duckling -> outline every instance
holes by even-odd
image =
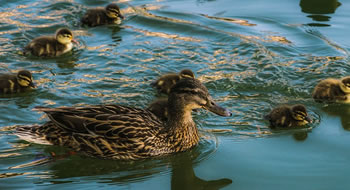
[[[191,149],[198,144],[199,140],[198,130],[191,114],[192,109],[197,109],[202,108],[221,116],[232,116],[231,112],[226,109],[219,106],[214,102],[207,89],[201,82],[196,79],[190,78],[184,78],[172,87],[168,100],[168,121],[162,121],[154,114],[148,110],[119,105],[94,105],[83,107],[63,107],[53,108],[37,107],[36,110],[45,112],[51,120],[43,125],[23,126],[18,127],[16,134],[21,138],[28,141],[44,144],[58,145],[68,147],[77,152],[81,152],[87,155],[95,157],[122,160],[134,160],[162,156],[174,153],[181,152]]]
[[[305,106],[300,104],[299,104],[291,106],[283,105],[273,109],[269,114],[265,116],[265,119],[269,120],[271,129],[272,128],[274,128],[278,127],[283,128],[287,128],[301,126],[305,125],[311,122],[311,120],[308,116]]]
[[[73,47],[72,41],[74,43],[78,43],[77,41],[73,39],[73,34],[69,29],[65,28],[62,28],[57,30],[55,36],[43,36],[33,39],[25,48],[24,54],[30,53],[35,56],[52,57],[59,56],[70,51]]]
[[[124,18],[120,11],[119,6],[113,3],[108,5],[104,8],[101,8],[89,9],[82,18],[81,20],[82,24],[91,27],[102,25],[113,24],[121,24],[122,20]]]
[[[14,93],[18,92],[22,92],[26,90],[31,88],[35,88],[35,86],[33,82],[33,78],[31,73],[29,71],[25,70],[21,70],[16,74],[1,74],[0,77],[0,92],[3,94]]]
[[[331,102],[346,103],[350,103],[350,76],[348,76],[341,79],[342,80],[331,78],[326,79],[319,82],[314,89],[312,96],[316,102]]]
[[[157,80],[150,85],[157,89],[159,93],[169,94],[170,92],[171,87],[176,84],[176,82],[183,78],[195,78],[195,76],[193,72],[189,69],[183,69],[179,74],[173,73],[166,74],[162,76]]]
[[[160,119],[163,121],[167,121],[168,119],[168,98],[159,98],[155,100],[147,107],[147,111],[148,110],[158,117]]]

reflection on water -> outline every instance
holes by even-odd
[[[312,14],[307,16],[313,19],[312,20],[316,21],[323,22],[329,21],[331,17],[323,14],[331,14],[335,13],[336,9],[342,4],[336,0],[301,0],[299,4],[302,12]],[[330,26],[329,24],[319,23],[310,23],[309,26]]]
[[[344,130],[350,131],[350,109],[349,105],[343,104],[328,104],[330,105],[326,105],[322,106],[322,111],[323,111],[332,116],[336,116],[340,118],[342,126]]]
[[[227,178],[212,180],[204,180],[196,176],[196,175],[193,168],[192,162],[191,155],[185,153],[183,154],[178,156],[173,159],[171,163],[172,168],[171,183],[171,189],[174,190],[203,190],[201,189],[210,190],[215,190],[220,189],[232,183],[232,180]]]
[[[41,183],[47,178],[51,179],[50,183],[54,184],[65,183],[71,183],[75,181],[74,177],[93,176],[97,178],[99,183],[126,185],[131,182],[136,182],[145,180],[156,174],[167,172],[167,168],[171,166],[171,189],[206,189],[210,190],[219,189],[232,183],[232,180],[226,178],[214,180],[204,180],[196,176],[193,167],[208,155],[211,151],[205,152],[200,148],[196,148],[190,151],[162,158],[137,161],[126,161],[104,160],[93,158],[88,158],[69,151],[62,147],[49,146],[45,149],[45,153],[36,157],[33,161],[18,165],[13,166],[8,168],[8,172],[0,174],[0,178],[9,178],[23,175],[40,178]],[[35,172],[15,172],[16,170],[28,168],[33,170],[42,165],[49,167],[49,171]],[[12,158],[18,157],[20,155],[8,154],[2,154],[3,157]],[[200,147],[207,146],[201,142]],[[7,151],[19,151],[14,149],[10,149]],[[23,147],[15,145],[13,147]],[[210,142],[206,140],[204,142]]]

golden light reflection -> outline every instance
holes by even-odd
[[[0,12],[0,23],[6,23],[4,24],[14,25],[21,28],[21,27],[28,28],[44,28],[52,26],[58,24],[56,23],[44,24],[36,25],[30,25],[19,21],[20,19],[18,18],[25,18],[42,19],[47,19],[56,20],[61,17],[55,16],[37,16],[39,15],[34,16],[33,14],[27,14],[19,11],[15,9],[13,9],[6,12]],[[19,30],[15,30],[16,33],[20,32]]]
[[[7,153],[5,154],[0,154],[0,158],[4,158],[18,156],[23,155],[19,153]]]
[[[18,165],[11,167],[7,168],[10,169],[16,169],[28,167],[35,166],[47,163],[52,160],[51,157],[43,157],[45,158],[41,158],[27,163]]]
[[[230,79],[234,80],[236,78],[244,78],[252,76],[255,76],[257,71],[251,70],[245,70],[247,71],[236,72],[224,73],[224,71],[221,71],[213,72],[209,75],[202,75],[197,78],[203,82],[219,80],[224,79]]]
[[[81,85],[79,84],[73,84],[70,82],[66,81],[62,83],[57,83],[57,87],[55,88],[59,89],[64,90],[62,89],[67,89],[71,88],[78,87]]]
[[[18,176],[31,174],[31,172],[25,172],[23,173],[0,173],[0,178],[6,178]]]
[[[293,43],[285,38],[287,37],[277,36],[266,36],[266,38],[268,38],[267,42],[277,42],[285,44],[289,44]]]
[[[223,17],[210,16],[205,14],[201,14],[201,15],[210,19],[220,20],[222,21],[229,22],[237,24],[244,26],[256,26],[256,24],[249,23],[249,21],[240,19],[235,19],[231,18]]]
[[[158,37],[169,39],[173,39],[185,41],[194,42],[201,42],[202,40],[191,37],[183,37],[176,34],[168,34],[160,32],[151,32],[146,30],[140,29],[135,28],[131,26],[125,26],[125,28],[128,28],[133,30],[133,31],[141,33],[147,36]]]
[[[51,100],[45,100],[43,103],[46,105],[56,105],[56,102],[55,102]]]
[[[135,56],[131,56],[124,54],[121,56],[126,57],[130,59],[135,60],[142,62],[150,62],[155,60],[155,58],[151,57],[153,58],[144,59],[138,58]]]
[[[89,50],[93,51],[96,50],[101,49],[107,46],[106,44],[102,44],[98,46],[86,46],[86,49]]]

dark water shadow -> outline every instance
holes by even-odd
[[[40,155],[35,156],[35,160],[10,167],[6,173],[0,174],[0,178],[7,178],[22,175],[31,175],[31,173],[25,171],[42,171],[42,169],[32,169],[35,168],[46,168],[44,172],[46,176],[44,179],[38,179],[37,184],[49,182],[53,184],[72,183],[83,180],[112,185],[127,185],[134,182],[144,181],[155,176],[164,175],[171,176],[171,189],[219,189],[232,183],[232,180],[226,178],[211,180],[205,180],[197,177],[193,168],[215,151],[207,140],[204,140],[195,148],[189,151],[159,158],[141,160],[137,161],[129,161],[107,160],[86,157],[75,153],[70,152],[67,148],[55,146],[47,146]]]
[[[57,181],[50,181],[53,183],[59,183],[70,182],[72,177],[91,176],[103,175],[98,180],[99,183],[104,183],[120,185],[126,184],[133,182],[143,181],[153,176],[166,172],[168,167],[171,166],[171,189],[184,189],[182,190],[191,189],[219,189],[232,183],[232,180],[227,178],[212,180],[205,180],[196,176],[193,167],[196,162],[194,157],[198,157],[198,151],[194,150],[192,151],[178,154],[160,159],[154,159],[138,161],[123,161],[101,160],[90,158],[83,158],[79,156],[72,156],[53,164],[50,168],[54,179],[61,179]],[[96,177],[93,178],[95,181]]]
[[[171,189],[174,190],[180,189],[183,190],[213,190],[220,189],[227,186],[232,183],[232,180],[227,178],[218,179],[214,180],[205,180],[198,177],[196,175],[193,168],[193,162],[191,158],[191,154],[185,153],[178,156],[171,160],[172,169],[171,182]]]
[[[306,17],[312,18],[313,21],[318,21],[315,23],[309,23],[306,25],[318,27],[330,26],[329,24],[321,23],[318,22],[326,22],[330,21],[331,17],[331,16],[324,14],[331,14],[335,13],[336,9],[342,4],[336,0],[300,0],[299,4],[302,12],[310,14]]]
[[[350,131],[350,105],[344,104],[328,104],[330,105],[326,105],[321,108],[324,112],[331,116],[336,116],[340,117],[341,123],[344,130],[349,131]]]

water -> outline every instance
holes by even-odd
[[[168,0],[158,1],[146,0],[118,2],[127,20],[120,26],[105,26],[93,28],[83,28],[79,26],[79,19],[87,8],[106,5],[109,1],[65,0],[48,1],[18,0],[1,1],[0,14],[0,72],[17,71],[24,68],[32,71],[38,87],[35,91],[18,95],[4,96],[0,98],[0,185],[1,189],[69,189],[74,188],[97,189],[219,189],[347,189],[350,185],[348,177],[350,167],[348,163],[350,156],[347,143],[350,136],[350,107],[346,105],[326,106],[314,103],[309,94],[320,79],[331,77],[339,78],[350,74],[349,57],[350,29],[348,25],[350,1],[340,0],[340,7],[333,1],[319,9],[314,5],[305,7],[304,4],[312,1],[281,0],[249,1],[216,0]],[[31,110],[36,106],[65,106],[104,103],[115,103],[145,108],[158,94],[148,85],[160,75],[169,72],[177,72],[184,68],[190,68],[207,87],[219,104],[233,111],[233,118],[223,118],[204,111],[193,114],[202,136],[201,144],[189,152],[163,158],[132,162],[93,159],[69,154],[69,150],[59,147],[30,144],[20,140],[10,132],[11,125],[43,123],[42,114]],[[16,53],[33,38],[39,35],[49,35],[62,26],[71,27],[80,43],[71,54],[57,58],[45,59],[25,57]],[[261,118],[276,105],[301,103],[306,105],[313,120],[312,124],[306,128],[292,130],[272,131],[267,127],[268,123]]]

